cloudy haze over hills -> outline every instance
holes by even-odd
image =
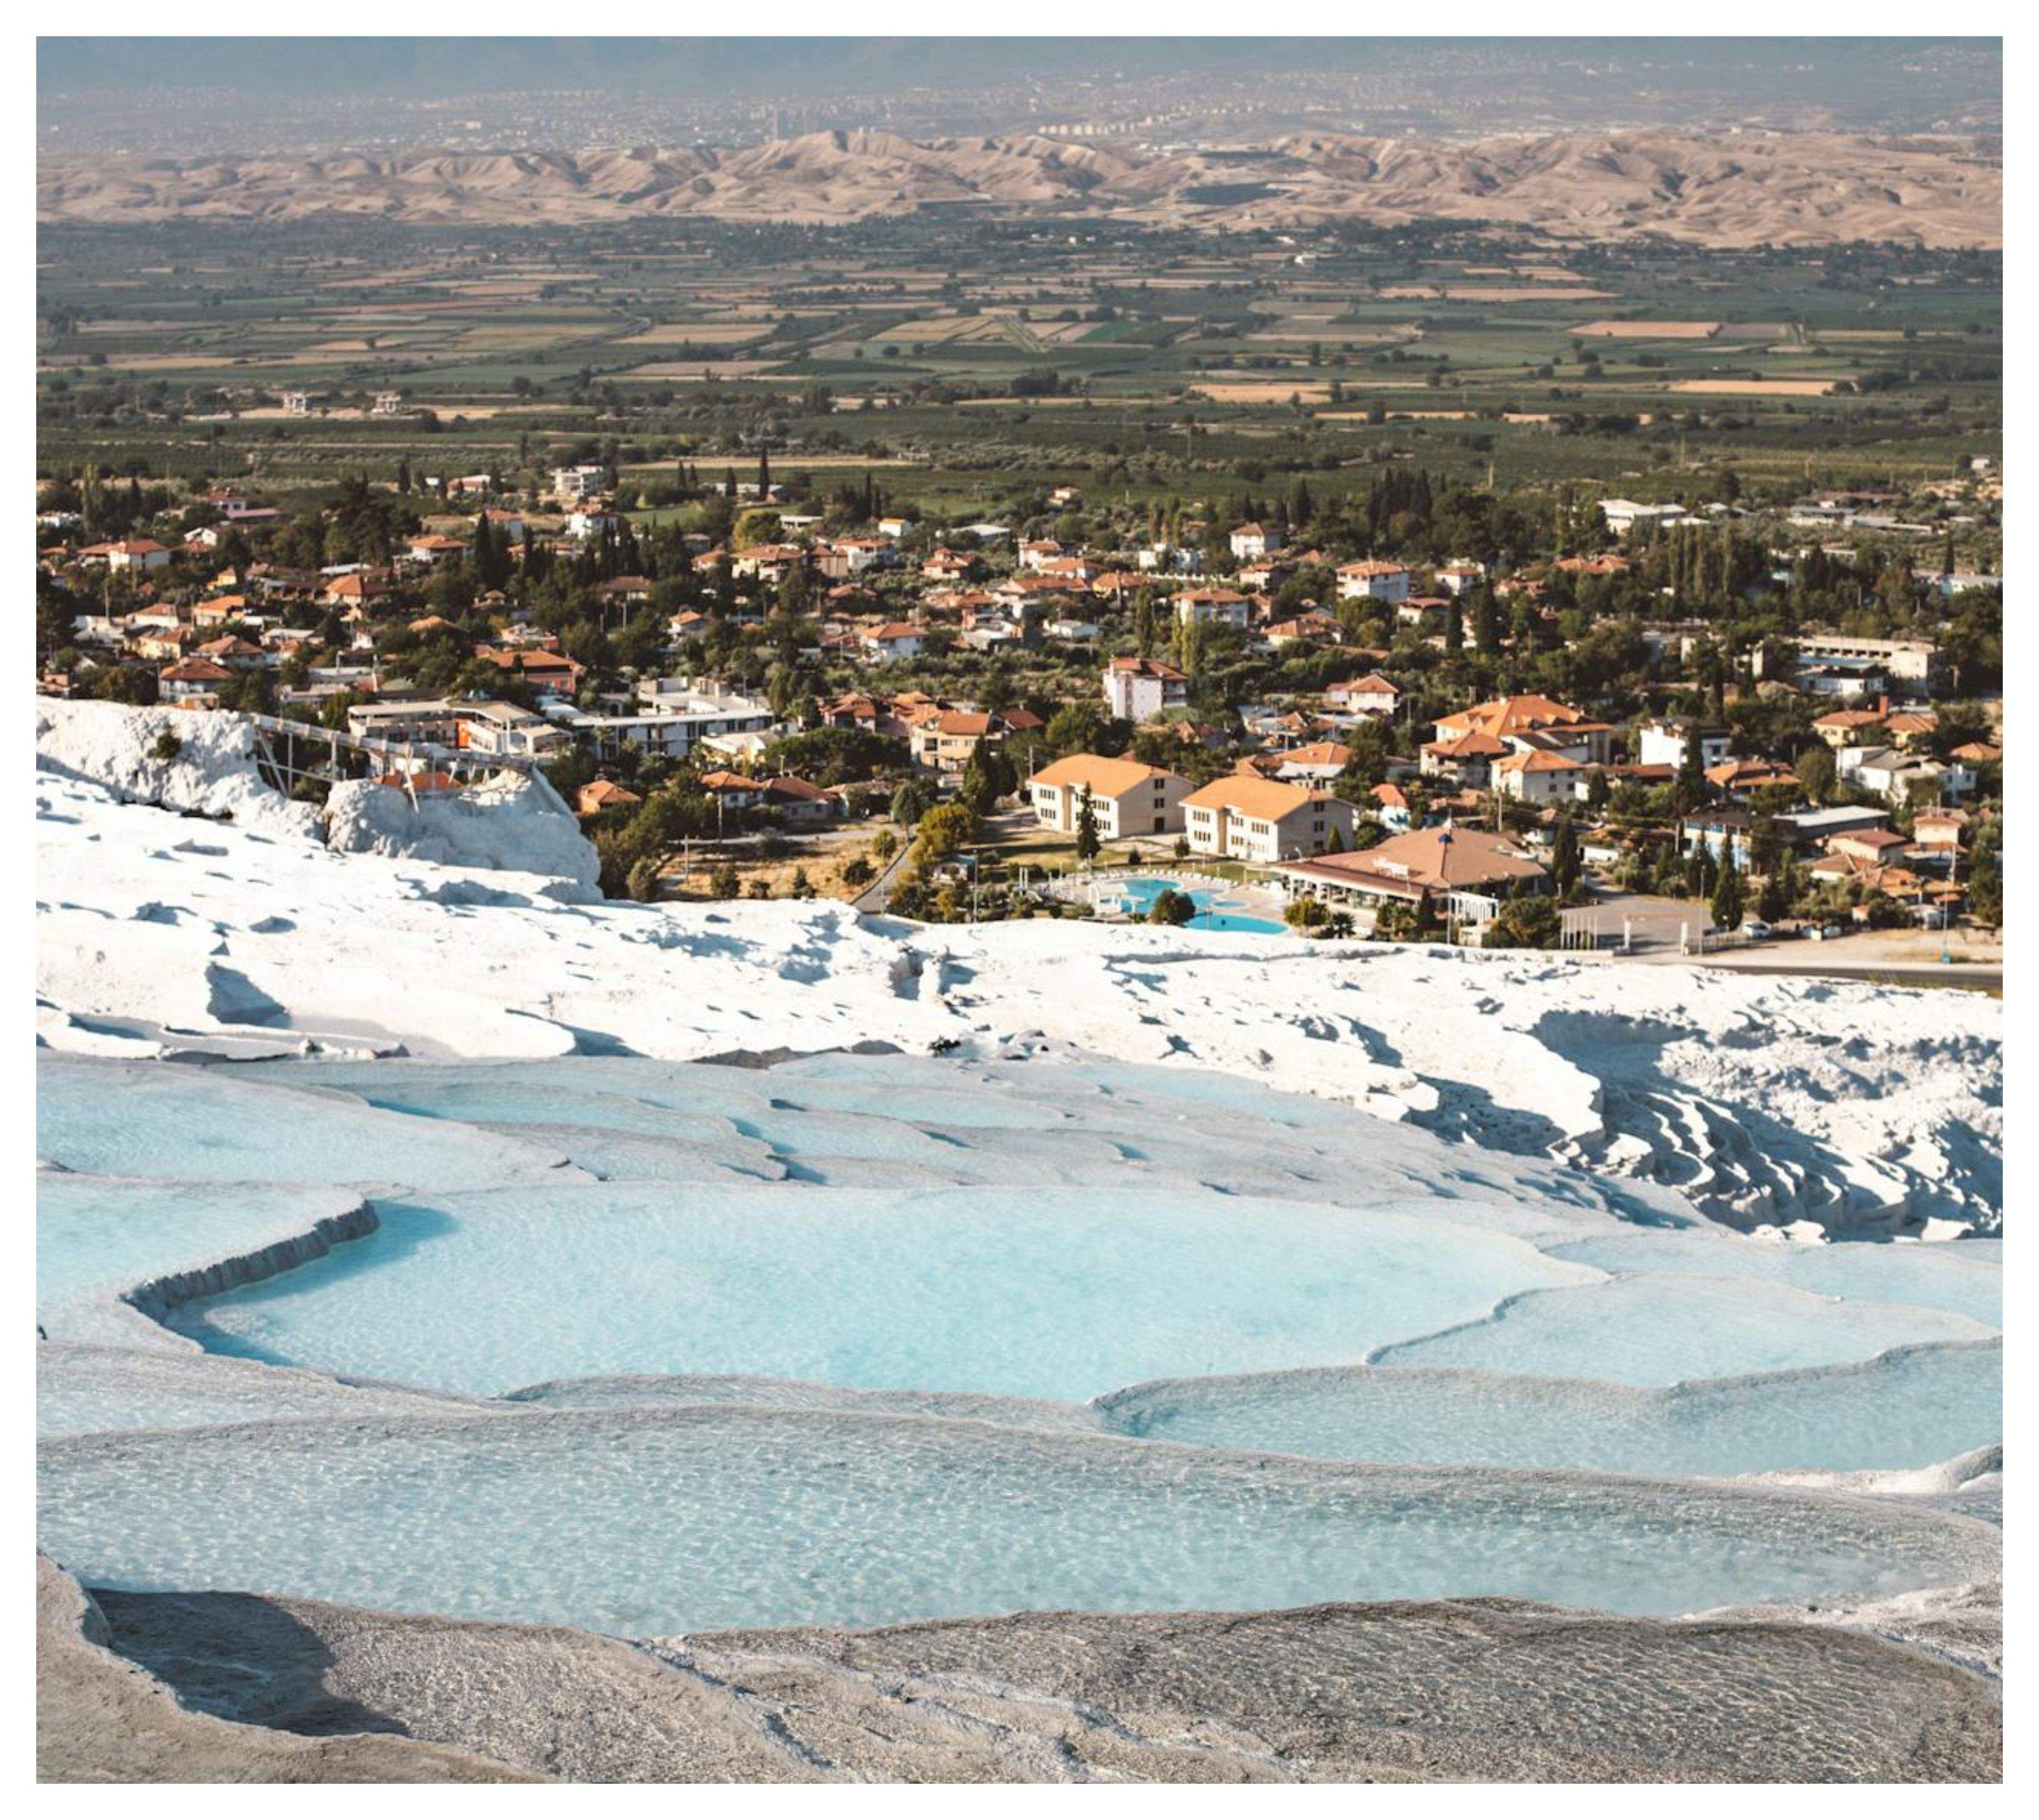
[[[1050,130],[1133,137],[1146,142],[1241,142],[1296,131],[1453,138],[1601,127],[1756,126],[1847,131],[1994,133],[2001,124],[2002,58],[1999,40],[720,38],[41,40],[39,51],[39,126],[43,150],[195,155],[380,149],[545,149],[639,143],[750,146],[817,129],[880,128],[918,137]]]

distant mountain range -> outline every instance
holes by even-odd
[[[1997,157],[1958,141],[1820,133],[1707,135],[1646,129],[1432,142],[1334,135],[1293,135],[1253,146],[1168,150],[1025,135],[913,139],[882,131],[818,133],[727,153],[705,148],[192,159],[44,157],[37,168],[37,213],[42,222],[139,222],[176,219],[287,222],[344,216],[415,224],[561,225],[672,216],[839,222],[928,209],[1079,216],[1184,226],[1298,227],[1339,219],[1394,225],[1421,219],[1482,220],[1570,237],[1610,240],[1653,233],[1706,246],[1894,241],[1938,247],[2002,245],[2002,166]]]

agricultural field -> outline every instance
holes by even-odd
[[[829,229],[701,223],[518,231],[378,226],[44,228],[40,239],[36,370],[41,469],[230,479],[287,493],[351,474],[509,472],[588,450],[612,456],[655,511],[658,478],[682,464],[746,460],[769,446],[782,469],[871,465],[894,496],[934,510],[991,512],[1031,487],[1073,482],[1122,503],[1194,495],[1206,476],[1351,489],[1391,462],[1516,488],[1590,483],[1650,499],[1729,465],[1758,485],[1886,483],[1938,477],[1973,454],[2001,454],[2002,267],[1999,254],[1843,248],[1798,252],[1564,245],[1454,228],[1223,234],[905,218]]]

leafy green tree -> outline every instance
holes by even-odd
[[[2003,896],[2001,863],[2001,823],[1992,817],[1978,830],[1973,844],[1966,905],[1970,916],[1980,926],[1997,931],[2003,927]]]
[[[928,783],[916,776],[903,782],[894,793],[890,804],[890,819],[902,827],[916,827],[936,802],[934,792]]]
[[[1089,752],[1107,757],[1123,754],[1132,739],[1132,729],[1128,722],[1110,717],[1100,701],[1085,698],[1063,704],[1048,720],[1044,734],[1045,744],[1058,756]]]
[[[1809,746],[1797,759],[1794,769],[1807,799],[1816,806],[1830,801],[1837,779],[1834,753],[1824,742]]]
[[[1557,908],[1549,897],[1540,893],[1515,897],[1505,904],[1489,928],[1485,945],[1494,948],[1547,948],[1555,944],[1560,931],[1560,919]]]
[[[1194,903],[1190,894],[1165,888],[1156,895],[1149,908],[1147,919],[1152,923],[1170,926],[1179,926],[1187,923],[1197,912]]]
[[[966,803],[952,800],[930,808],[919,819],[914,853],[915,866],[923,874],[951,858],[978,838],[978,818]]]

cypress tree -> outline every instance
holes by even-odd
[[[1718,874],[1710,904],[1712,919],[1718,927],[1732,931],[1739,927],[1744,919],[1745,900],[1742,881],[1735,862],[1733,840],[1724,840]]]

